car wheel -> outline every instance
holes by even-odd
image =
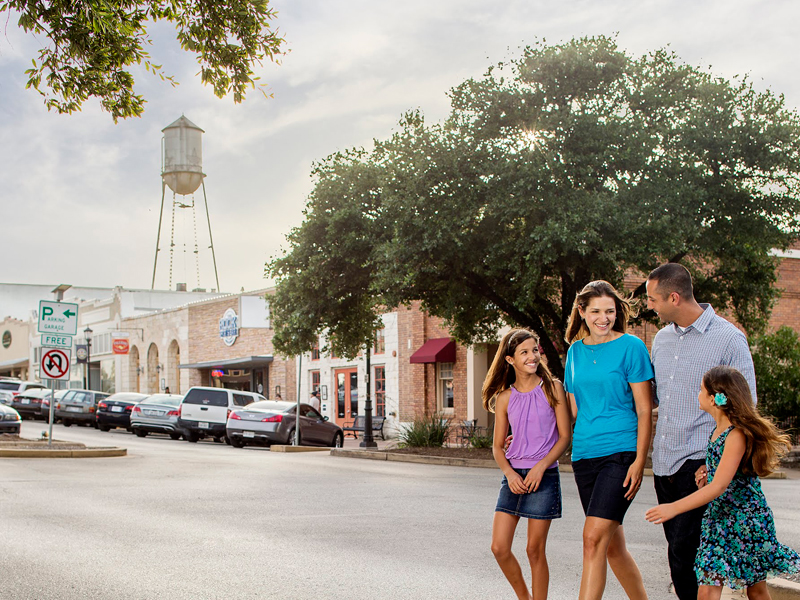
[[[289,432],[287,439],[286,445],[293,445],[294,443],[295,434],[295,430],[293,427]],[[298,445],[302,445],[302,431],[299,436]]]
[[[106,425],[99,425],[97,426],[100,431],[106,432],[110,431],[110,426]]]
[[[221,437],[214,437],[214,442],[217,443],[223,443],[223,438]]]
[[[182,435],[182,434],[177,432],[173,432],[169,434],[169,435],[172,440],[177,440],[181,439]]]
[[[63,422],[64,427],[69,427],[73,424],[72,423],[71,421],[67,419],[63,419],[62,424]]]
[[[185,434],[185,439],[189,442],[193,443],[197,443],[199,439],[199,434],[195,432],[187,432],[186,436]]]
[[[147,436],[148,432],[139,428],[134,428],[134,432],[137,437],[143,438]]]
[[[235,448],[241,448],[245,446],[245,443],[240,439],[236,437],[228,437],[230,445]]]
[[[332,444],[332,447],[337,448],[342,448],[343,444],[343,436],[341,432],[337,432],[334,436]]]

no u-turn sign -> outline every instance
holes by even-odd
[[[43,378],[56,380],[69,379],[70,373],[70,356],[67,350],[52,348],[42,348],[42,352],[40,364],[41,370],[41,377]]]

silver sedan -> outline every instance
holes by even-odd
[[[232,446],[241,447],[251,444],[265,445],[278,444],[292,444],[295,437],[297,404],[289,402],[267,400],[252,403],[244,407],[232,411],[228,417],[226,428],[228,438]],[[311,406],[306,404],[300,404],[300,445],[341,447],[344,439],[342,428],[330,422]]]
[[[155,394],[146,398],[133,407],[130,419],[132,431],[139,437],[145,437],[150,433],[160,433],[167,434],[174,440],[180,439],[184,434],[178,424],[178,420],[180,413],[180,405],[184,395],[176,394]]]

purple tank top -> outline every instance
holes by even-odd
[[[539,461],[546,456],[555,444],[559,437],[554,409],[549,405],[541,383],[530,392],[522,393],[512,386],[508,407],[508,416],[513,435],[513,440],[506,453],[506,457],[513,468],[522,469],[532,468]],[[557,460],[547,468],[558,467]]]

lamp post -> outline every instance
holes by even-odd
[[[87,355],[86,368],[85,385],[85,389],[90,389],[90,362],[91,346],[92,334],[93,332],[91,328],[87,326],[87,327],[84,331],[84,335],[87,345]]]

